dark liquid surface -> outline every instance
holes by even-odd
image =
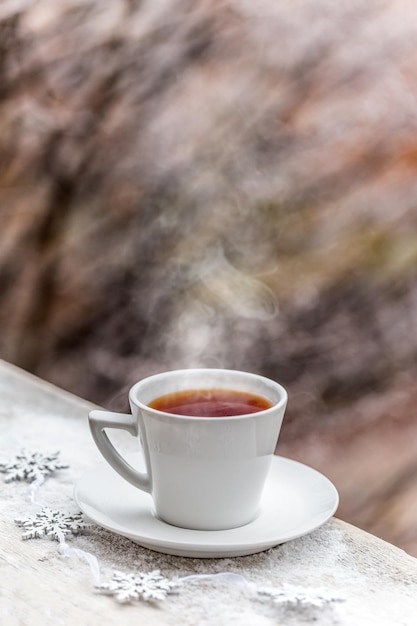
[[[234,390],[220,389],[200,389],[196,390],[187,390],[165,395],[158,398],[149,403],[149,407],[162,411],[174,414],[196,417],[223,417],[250,414],[270,408],[273,404],[268,400],[260,396],[253,394]]]

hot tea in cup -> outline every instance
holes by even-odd
[[[149,403],[149,407],[165,412],[181,415],[185,415],[197,417],[210,417],[214,418],[248,414],[267,409],[271,407],[272,403],[268,400],[258,395],[242,391],[238,391],[227,389],[197,389],[195,390],[188,390],[171,393],[158,398]]]
[[[125,479],[138,488],[151,494],[156,516],[168,523],[189,529],[216,530],[233,528],[252,522],[258,514],[261,497],[277,442],[287,402],[287,393],[281,385],[267,378],[254,374],[232,370],[214,369],[188,369],[168,372],[151,376],[133,385],[129,393],[132,415],[93,410],[89,415],[89,424],[95,443],[109,464]],[[146,471],[141,472],[132,467],[114,447],[104,430],[109,428],[122,429],[137,437],[144,456]]]

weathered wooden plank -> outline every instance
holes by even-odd
[[[77,622],[94,626],[145,623],[151,625],[224,625],[232,623],[242,626],[272,626],[282,622],[290,626],[315,620],[324,625],[370,625],[415,624],[415,587],[417,583],[417,561],[399,549],[335,518],[310,535],[256,555],[231,559],[191,559],[168,556],[144,549],[128,540],[98,528],[83,536],[67,540],[66,544],[94,554],[98,560],[103,579],[108,579],[114,569],[151,571],[158,568],[167,577],[230,572],[240,575],[240,582],[232,582],[219,578],[183,584],[177,595],[169,596],[158,608],[144,603],[120,607],[113,599],[95,594],[92,572],[84,561],[59,555],[56,542],[44,539],[24,542],[20,539],[21,530],[13,520],[31,513],[37,506],[29,501],[27,483],[2,483],[0,507],[0,617],[7,626],[38,624],[72,626]],[[71,462],[71,467],[46,480],[35,495],[55,508],[75,511],[72,496],[73,485],[86,469],[96,464],[99,458],[88,432],[86,415],[91,405],[2,362],[0,366],[0,424],[1,456],[13,455],[22,446],[45,450],[60,449],[62,457]],[[298,605],[285,608],[273,605],[270,599],[257,593],[261,587],[280,587],[283,583],[303,588],[322,588],[339,601],[320,608]],[[129,439],[120,438],[116,443],[127,451],[131,449]]]

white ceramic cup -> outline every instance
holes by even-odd
[[[280,384],[261,376],[241,371],[217,369],[190,369],[167,372],[151,376],[133,385],[128,393],[132,414],[124,414],[95,410],[89,413],[89,423],[94,441],[107,462],[125,479],[136,487],[152,494],[156,516],[173,525],[191,529],[212,530],[229,529],[247,524],[257,518],[262,493],[276,446],[287,402],[287,393]],[[180,391],[211,388],[244,391],[263,397],[272,403],[272,407],[254,413],[229,417],[194,417],[172,414],[151,408],[147,405],[160,396]],[[140,439],[146,466],[146,472],[136,471],[116,450],[104,430],[108,428],[121,429]]]

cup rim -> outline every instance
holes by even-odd
[[[133,384],[129,391],[129,402],[140,409],[158,416],[171,418],[188,421],[198,421],[223,422],[226,420],[239,420],[265,416],[274,412],[286,406],[288,399],[288,394],[285,388],[278,382],[265,376],[252,372],[227,368],[184,368],[182,369],[165,371],[148,376]],[[272,384],[279,393],[279,400],[270,407],[259,411],[238,415],[216,417],[216,420],[211,417],[182,415],[159,410],[151,407],[137,398],[135,394],[140,387],[149,383],[163,376],[178,376],[185,375],[191,372],[195,372],[199,374],[207,374],[220,373],[236,375],[243,375],[247,377],[258,379],[265,382],[269,386]]]

